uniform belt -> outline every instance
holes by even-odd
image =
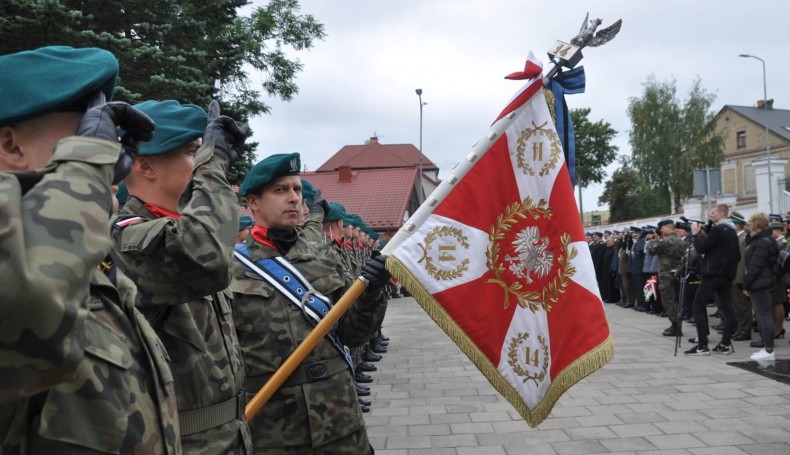
[[[322,361],[308,364],[304,364],[298,367],[290,377],[283,383],[282,387],[287,387],[324,380],[347,369],[348,365],[344,358],[338,356]],[[262,388],[272,375],[263,375],[259,376],[248,376],[245,385],[245,387],[249,393],[255,393]]]
[[[243,388],[236,396],[224,402],[198,409],[187,411],[179,412],[180,430],[182,436],[187,436],[192,434],[199,433],[235,420],[244,418],[245,405],[246,405],[245,391]]]

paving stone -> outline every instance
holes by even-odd
[[[700,440],[689,434],[674,434],[672,435],[646,436],[647,440],[660,449],[682,449],[698,447],[705,447],[706,445]]]
[[[631,438],[604,439],[600,441],[602,445],[612,452],[638,451],[653,450],[657,448],[646,439],[642,437],[634,437]]]

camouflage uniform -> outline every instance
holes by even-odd
[[[243,386],[245,377],[241,355],[233,324],[229,302],[230,264],[238,220],[236,197],[225,178],[228,162],[224,153],[214,152],[213,142],[202,146],[196,154],[193,176],[178,201],[180,220],[168,217],[158,218],[147,209],[139,199],[132,196],[113,222],[112,236],[114,241],[113,256],[118,265],[138,286],[139,292],[137,304],[160,336],[170,355],[178,402],[184,451],[191,454],[242,453],[251,451],[249,430],[243,416],[244,404]],[[118,221],[127,221],[131,218],[142,217],[141,221],[120,228]]]
[[[678,323],[677,282],[677,277],[672,273],[679,268],[681,260],[684,254],[684,244],[682,240],[673,233],[667,236],[663,236],[657,241],[653,241],[649,248],[649,253],[658,256],[659,265],[658,280],[659,291],[661,300],[669,319],[673,323]]]
[[[343,364],[342,355],[325,338],[307,357],[303,366],[323,361],[339,366],[338,372],[322,380],[300,383],[289,379],[264,406],[250,424],[255,448],[265,454],[343,454],[356,455],[368,453],[369,445],[350,370]],[[234,317],[248,375],[247,389],[250,399],[313,328],[299,309],[260,277],[236,260],[233,267]],[[347,273],[334,252],[323,244],[309,243],[300,238],[284,256],[317,290],[336,301],[352,282],[352,276]],[[347,346],[356,346],[366,342],[382,321],[384,294],[380,291],[366,291],[340,320],[336,329]],[[280,255],[274,248],[260,244],[250,235],[245,242],[254,261]]]
[[[41,170],[15,174],[0,172],[0,286],[3,290],[1,321],[14,321],[13,325],[0,323],[0,453],[44,453],[49,454],[120,453],[173,454],[181,451],[173,381],[162,346],[149,324],[134,307],[134,286],[106,261],[102,272],[96,267],[111,249],[107,228],[111,205],[109,182],[121,147],[99,139],[71,137],[60,141],[49,164]],[[41,179],[26,193],[18,182],[34,182]]]

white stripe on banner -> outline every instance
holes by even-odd
[[[537,92],[506,130],[510,156],[521,199],[531,196],[536,203],[542,199],[549,201],[555,180],[565,162],[562,147],[553,125],[543,91]],[[519,167],[519,161],[528,166]],[[558,160],[551,164],[553,156]],[[545,175],[541,176],[542,171]]]
[[[600,294],[594,268],[592,264],[591,254],[587,242],[583,241],[569,243],[569,248],[575,247],[577,251],[576,257],[571,261],[571,265],[576,269],[576,273],[570,277],[571,280],[588,290],[592,294],[596,296],[600,299]]]
[[[550,341],[548,326],[547,315],[546,311],[538,311],[534,313],[527,308],[517,306],[504,340],[500,358],[500,364],[496,367],[501,374],[522,396],[529,409],[534,409],[544,396],[551,382],[550,372],[551,364],[550,354],[544,357],[546,351],[550,351]],[[517,372],[510,364],[515,355],[521,371]],[[545,377],[541,381],[532,380],[530,376],[534,378],[545,372]],[[537,365],[534,364],[537,359]]]
[[[416,231],[407,238],[399,248],[397,257],[404,265],[423,285],[429,294],[435,294],[442,291],[477,279],[487,272],[486,261],[486,250],[488,243],[488,233],[448,218],[432,214],[426,220]],[[438,270],[456,270],[460,267],[466,268],[458,278],[440,280],[432,277],[425,267],[428,262]],[[436,229],[448,226],[460,229],[463,240],[469,245],[466,249],[456,237],[449,235],[436,236],[432,241],[427,241],[427,235]],[[443,255],[451,255],[455,260],[445,262],[438,259]],[[440,246],[450,248],[440,250]],[[462,266],[465,260],[469,261]]]

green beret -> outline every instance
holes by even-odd
[[[729,217],[730,220],[735,224],[740,225],[742,226],[746,224],[746,221],[740,213],[736,212],[732,212]]]
[[[658,222],[658,229],[660,229],[663,225],[672,224],[674,227],[674,222],[672,219],[666,218],[668,219],[662,219],[662,220]]]
[[[134,107],[146,114],[155,122],[156,126],[153,138],[149,141],[140,143],[139,156],[150,156],[164,154],[178,149],[203,136],[207,125],[207,114],[201,107],[191,104],[181,104],[175,100],[155,101],[150,100],[137,104]]]
[[[329,212],[325,216],[324,220],[327,222],[333,222],[338,220],[342,220],[344,215],[346,214],[345,209],[342,205],[334,202],[329,202]]]
[[[272,181],[282,176],[299,175],[300,164],[300,155],[297,153],[289,154],[277,154],[271,155],[254,165],[245,178],[240,186],[238,194],[243,197],[257,192],[267,184]]]
[[[238,231],[242,231],[244,229],[248,227],[253,227],[254,223],[253,219],[249,216],[245,215],[243,215],[239,217],[239,226]]]
[[[129,196],[128,188],[124,182],[121,182],[118,186],[118,193],[117,191],[116,197],[118,201],[121,206],[125,204],[128,200]]]
[[[26,51],[0,56],[0,87],[3,87],[3,95],[0,99],[0,125],[9,125],[49,113],[67,111],[86,111],[87,102],[92,94],[99,90],[103,91],[106,99],[111,101],[118,72],[118,62],[114,55],[106,50],[95,48],[85,48],[77,49],[65,46],[49,46],[30,51]]]
[[[317,194],[316,190],[308,180],[302,179],[302,196],[305,201],[307,206],[309,207],[313,205],[314,199]]]
[[[771,223],[770,221],[769,228],[772,229],[782,229],[784,228],[782,223],[778,221],[772,221]]]

